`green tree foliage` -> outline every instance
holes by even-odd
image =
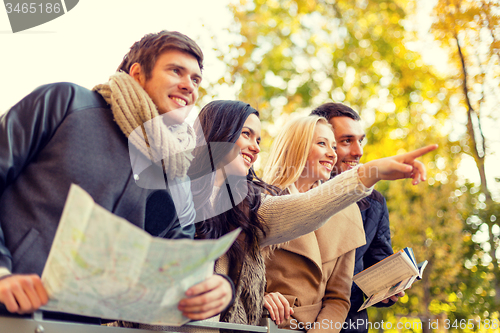
[[[417,318],[423,323],[423,332],[428,331],[430,321],[434,321],[445,318],[450,320],[461,319],[463,312],[458,304],[458,299],[456,287],[460,282],[460,276],[465,272],[463,260],[466,250],[464,243],[470,236],[462,232],[463,226],[462,216],[465,199],[461,192],[457,197],[456,187],[457,177],[455,172],[458,160],[452,154],[443,156],[439,153],[450,150],[452,144],[442,141],[440,151],[427,163],[429,180],[428,185],[415,187],[405,182],[390,184],[384,192],[388,203],[393,234],[393,246],[398,249],[410,245],[414,251],[418,260],[427,259],[429,263],[422,280],[414,284],[405,297],[397,304],[390,309],[399,320]]]
[[[481,192],[479,187],[472,184],[462,184],[457,192],[457,195],[469,198],[463,202],[463,207],[462,220],[466,222],[463,233],[465,237],[464,241],[467,251],[465,255],[465,266],[467,269],[462,272],[459,280],[468,282],[466,283],[461,282],[458,287],[456,303],[463,318],[467,315],[472,316],[477,320],[481,320],[490,319],[498,315],[498,308],[495,299],[495,284],[498,278],[494,273],[493,268],[493,264],[489,255],[489,242],[484,242],[485,236],[498,238],[499,230],[496,230],[495,235],[488,235],[491,230],[488,225],[482,221],[494,220],[500,213],[499,211],[492,211],[492,209],[498,209],[498,205],[486,206],[485,201],[485,196]]]
[[[261,111],[264,121],[277,126],[288,119],[286,114],[312,108],[328,100],[347,103],[360,112],[368,123],[385,123],[383,130],[375,125],[370,133],[370,142],[404,138],[409,129],[400,131],[413,122],[413,116],[425,110],[434,117],[446,118],[446,112],[442,107],[446,94],[442,81],[425,66],[418,53],[409,50],[405,45],[413,36],[404,29],[406,10],[412,6],[412,1],[306,1],[302,0],[274,1],[257,0],[232,6],[237,25],[233,28],[241,37],[240,42],[230,46],[232,51],[220,56],[229,66],[230,74],[220,82],[232,82],[241,86],[239,98],[250,103]],[[389,137],[387,131],[398,130]],[[423,122],[421,126],[430,125]]]
[[[500,252],[499,227],[498,221],[500,209],[499,203],[493,199],[487,179],[485,161],[494,150],[490,143],[495,141],[485,137],[483,129],[485,124],[498,123],[499,119],[498,109],[500,92],[500,5],[499,1],[479,0],[469,1],[447,0],[438,2],[434,10],[436,22],[433,26],[433,31],[443,48],[447,49],[454,74],[450,81],[457,102],[454,110],[464,113],[467,117],[466,126],[466,133],[461,143],[463,151],[474,158],[480,177],[480,185],[477,194],[468,208],[466,231],[471,234],[472,241],[469,262],[472,268],[476,269],[478,275],[486,277],[491,274],[497,278],[491,281],[495,302],[492,307],[497,309],[500,305],[500,271],[498,253]],[[478,290],[483,290],[488,296],[491,292],[484,286]],[[486,317],[490,313],[485,309]],[[484,233],[486,237],[479,237]]]

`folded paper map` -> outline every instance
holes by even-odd
[[[41,309],[111,319],[117,319],[135,322],[163,325],[181,325],[189,321],[177,308],[178,303],[184,296],[185,290],[213,274],[214,260],[226,252],[239,234],[239,229],[216,240],[170,240],[153,237],[144,231],[96,204],[88,193],[76,185],[72,184],[47,262],[42,275],[42,280],[51,301]]]

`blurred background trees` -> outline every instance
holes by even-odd
[[[377,187],[386,196],[389,207],[394,248],[413,247],[418,260],[430,260],[424,279],[416,284],[397,305],[386,309],[369,309],[373,321],[391,321],[395,332],[395,321],[422,321],[424,331],[428,331],[428,321],[449,319],[452,324],[455,319],[491,320],[498,317],[500,306],[499,236],[500,232],[498,221],[500,215],[498,182],[487,175],[496,167],[488,162],[498,151],[500,135],[494,129],[499,126],[500,54],[500,2],[484,0],[434,0],[432,11],[422,13],[421,3],[411,0],[242,0],[229,5],[236,22],[229,29],[234,38],[234,44],[218,46],[219,57],[228,68],[217,84],[237,87],[238,99],[249,103],[260,111],[263,124],[263,159],[272,139],[284,123],[294,116],[307,115],[315,107],[329,101],[346,103],[359,112],[364,121],[367,137],[364,161],[404,152],[432,143],[438,143],[441,148],[423,159],[429,170],[428,183],[415,187],[406,182],[385,182]],[[447,57],[446,68],[437,68],[424,58],[422,49],[418,49],[422,16],[433,23],[430,32],[439,44],[439,52]],[[473,174],[478,174],[475,184],[467,177]]]
[[[487,238],[481,245],[481,249],[474,258],[474,262],[469,264],[491,265],[490,270],[496,278],[493,282],[495,304],[500,306],[500,272],[498,263],[499,247],[499,225],[497,221],[500,207],[493,199],[486,174],[486,160],[492,152],[491,142],[498,143],[500,136],[486,137],[483,130],[485,123],[498,123],[499,118],[500,86],[499,82],[500,76],[500,27],[499,23],[500,5],[499,1],[439,1],[435,9],[436,20],[433,26],[432,31],[441,42],[442,47],[449,53],[450,62],[454,68],[450,77],[451,84],[457,91],[455,95],[457,103],[462,106],[461,110],[467,115],[466,131],[461,142],[462,149],[472,157],[480,177],[479,188],[472,191],[479,194],[472,200],[468,210],[467,224],[471,226],[467,231],[477,238],[484,233]]]

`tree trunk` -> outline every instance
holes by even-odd
[[[423,286],[424,293],[422,301],[423,305],[423,309],[422,313],[419,317],[422,323],[422,333],[431,333],[436,326],[430,324],[434,323],[433,322],[431,313],[429,311],[429,307],[431,300],[430,287],[429,274],[424,274],[421,281],[420,281]],[[429,261],[427,268],[428,272],[432,271],[432,265],[433,267],[432,261]]]
[[[458,35],[455,34],[454,37],[456,41],[458,53],[462,65],[463,83],[463,90],[467,108],[467,132],[469,137],[470,147],[480,176],[481,184],[481,190],[486,199],[485,202],[487,208],[493,208],[496,204],[492,199],[491,193],[488,188],[487,183],[485,168],[486,147],[485,138],[481,130],[481,124],[479,115],[472,107],[468,94],[469,90],[467,80],[468,76],[465,60],[459,40]],[[490,250],[489,253],[492,259],[493,269],[494,276],[499,276],[500,272],[498,263],[498,259],[496,255],[496,246],[492,229],[495,223],[489,220],[489,216],[485,216],[482,221],[488,225]],[[495,307],[500,304],[500,279],[494,279],[494,288],[496,293],[495,298]],[[477,129],[478,133],[477,134],[472,121],[473,114],[476,116],[478,124]],[[478,144],[480,144],[482,149],[482,154],[479,154],[478,148]],[[476,135],[481,138],[482,143],[478,143]]]

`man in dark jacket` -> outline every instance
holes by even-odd
[[[366,244],[356,250],[354,274],[356,274],[394,253],[392,249],[387,205],[384,197],[374,189],[372,194],[357,203],[361,212],[366,238]],[[365,139],[365,134],[360,123],[361,119],[357,113],[349,107],[340,103],[325,103],[312,111],[312,114],[324,117],[329,121],[333,128],[337,146],[336,150],[337,160],[332,172],[332,177],[356,166],[363,154],[363,143]],[[358,311],[364,301],[364,295],[357,285],[353,283],[350,298],[351,306],[341,332],[350,333],[361,333],[368,332],[368,316],[366,310]],[[390,306],[398,300],[398,296],[403,296],[404,292],[378,303],[374,306]]]
[[[194,236],[193,220],[195,215],[188,183],[180,181],[185,176],[190,163],[184,151],[194,147],[194,132],[184,121],[185,109],[192,107],[197,99],[203,65],[203,54],[198,45],[188,37],[177,32],[163,31],[156,34],[148,34],[134,44],[109,82],[96,86],[92,91],[71,83],[57,83],[39,87],[0,117],[0,306],[12,313],[23,314],[33,312],[48,301],[46,291],[40,279],[62,212],[71,183],[78,184],[92,196],[97,204],[156,236],[174,238]],[[190,288],[186,294],[190,297],[181,301],[179,308],[190,319],[204,319],[217,314],[228,305],[232,297],[231,282],[220,276],[214,276]],[[139,173],[137,167],[142,153],[142,166],[154,163],[160,166],[160,184],[151,184],[153,178]],[[170,117],[170,127],[160,123],[160,132],[150,123],[160,115]],[[168,191],[165,181],[177,185]],[[149,171],[155,168],[140,168]]]

